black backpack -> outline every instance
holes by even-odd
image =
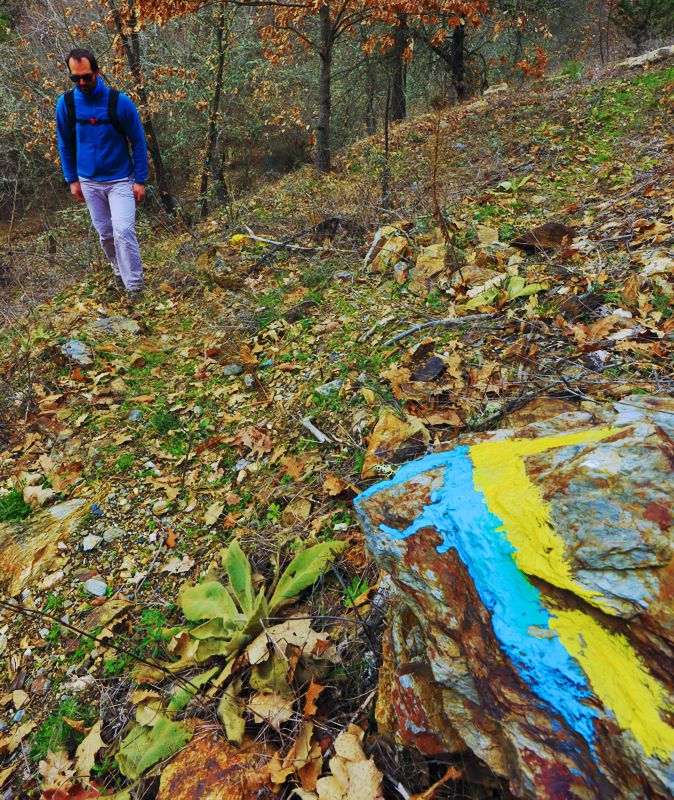
[[[68,122],[74,137],[75,147],[76,145],[76,124],[111,124],[122,137],[127,141],[127,135],[119,119],[117,112],[117,108],[119,97],[119,91],[114,89],[110,89],[108,99],[107,110],[108,120],[84,119],[80,119],[76,118],[75,100],[74,89],[64,93],[64,100],[66,108]]]

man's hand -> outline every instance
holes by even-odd
[[[74,182],[70,183],[70,187],[71,195],[79,202],[84,202],[84,197],[82,192],[81,185],[79,181]]]
[[[145,194],[145,187],[143,184],[135,183],[133,185],[133,193],[137,204],[143,201]]]

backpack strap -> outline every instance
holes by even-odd
[[[120,92],[112,87],[109,91],[107,109],[108,117],[109,121],[115,129],[125,140],[128,138],[119,118],[117,110]]]
[[[75,133],[76,117],[74,90],[70,90],[64,93],[64,99],[68,123],[73,133]]]

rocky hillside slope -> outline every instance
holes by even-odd
[[[514,412],[529,421],[638,394],[672,394],[671,360],[674,223],[672,185],[674,69],[666,64],[575,80],[565,75],[522,90],[505,89],[468,104],[409,121],[392,130],[388,154],[380,137],[358,143],[327,179],[302,171],[215,215],[196,232],[168,231],[144,243],[149,285],[148,297],[133,313],[105,289],[105,274],[61,294],[3,333],[1,345],[0,524],[0,791],[7,797],[194,797],[196,781],[222,788],[223,770],[233,769],[241,797],[289,796],[294,786],[314,797],[320,772],[367,776],[373,797],[506,797],[510,789],[483,764],[463,753],[451,766],[397,747],[378,731],[371,714],[376,698],[386,588],[365,550],[352,498],[404,461],[451,445],[460,434],[495,429]]]

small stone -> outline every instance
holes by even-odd
[[[92,578],[85,581],[84,586],[85,591],[97,597],[104,597],[108,588],[106,582],[100,579]]]
[[[103,539],[107,544],[117,539],[121,538],[125,535],[125,531],[118,527],[113,526],[106,529],[103,533]]]
[[[134,319],[118,316],[113,316],[95,320],[87,325],[87,329],[93,333],[102,332],[108,334],[116,335],[139,334],[141,329],[139,325]]]
[[[144,469],[155,469],[156,465],[154,461],[148,460],[143,465]]]
[[[61,569],[48,575],[43,579],[42,584],[42,588],[47,589],[51,589],[63,579],[65,574]]]
[[[96,548],[98,544],[102,541],[102,537],[90,534],[83,539],[82,544],[82,548],[84,552],[88,552]]]
[[[72,339],[63,344],[60,351],[71,361],[81,366],[91,365],[93,361],[90,354],[90,348],[84,343],[78,340]]]
[[[157,516],[159,516],[167,513],[169,509],[169,503],[165,500],[161,500],[154,503],[152,507],[152,513]]]
[[[344,380],[338,379],[327,383],[320,386],[315,389],[316,393],[323,396],[328,396],[333,393],[338,392],[344,385]]]
[[[139,409],[133,409],[128,416],[128,420],[135,422],[142,421],[143,417],[143,412]]]
[[[223,376],[234,376],[243,373],[243,368],[241,365],[232,363],[225,366],[223,372]]]
[[[254,379],[252,375],[248,374],[244,376],[244,385],[248,388],[252,388],[254,384]]]

